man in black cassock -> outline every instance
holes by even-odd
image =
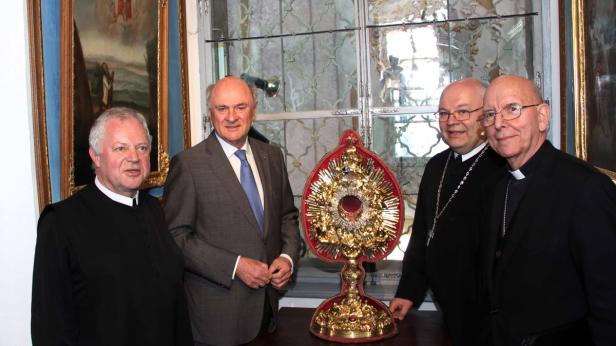
[[[103,113],[94,124],[89,135],[90,153],[96,173],[95,181],[64,201],[47,206],[39,219],[34,267],[31,328],[33,345],[193,345],[183,286],[183,265],[180,253],[167,231],[162,209],[157,199],[145,193],[139,193],[138,188],[150,172],[150,153],[151,141],[146,122],[142,115],[129,108],[111,108]]]
[[[610,179],[588,163],[557,150],[546,139],[551,113],[549,105],[544,102],[532,81],[516,76],[501,76],[493,81],[486,93],[482,123],[486,128],[490,145],[507,160],[509,172],[485,196],[491,198],[485,217],[486,242],[484,262],[489,302],[491,344],[501,346],[517,345],[599,346],[616,345],[616,201],[616,187]]]
[[[436,113],[443,138],[450,148],[434,156],[427,164],[420,184],[417,204],[410,242],[403,261],[402,275],[395,297],[389,305],[395,318],[403,319],[410,309],[421,305],[428,289],[432,290],[436,303],[443,314],[446,327],[454,345],[477,345],[481,329],[480,284],[479,219],[480,187],[491,183],[499,173],[504,174],[504,160],[491,150],[485,140],[483,128],[478,120],[482,113],[485,88],[479,80],[465,79],[451,84],[443,91],[439,104],[439,109]]]

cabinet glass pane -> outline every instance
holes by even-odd
[[[244,73],[269,80],[276,79],[282,82],[277,97],[267,98],[262,93],[258,93],[259,111],[265,113],[322,110],[331,110],[357,107],[357,77],[356,38],[355,31],[311,35],[213,43],[209,43],[214,57],[223,56],[214,67],[218,72],[221,63],[227,65],[219,75],[240,75]]]
[[[437,20],[443,20],[447,19],[447,0],[369,0],[368,23],[372,25],[399,23],[401,22],[414,23]]]
[[[340,136],[346,129],[357,129],[357,117],[333,117],[329,118],[322,118],[287,120],[257,121],[252,125],[273,143],[281,146],[286,156],[288,174],[294,196],[301,197],[307,177],[322,157],[328,152],[337,147]]]
[[[371,29],[370,52],[371,78],[373,82],[371,86],[372,104],[376,106],[437,106],[442,89],[452,81],[470,77],[477,78],[487,82],[500,74],[515,74],[529,77],[533,76],[533,48],[531,44],[533,31],[532,17],[515,17],[506,19],[476,20],[407,26],[398,26]]]
[[[453,20],[478,17],[501,16],[527,14],[533,11],[538,11],[533,7],[539,5],[538,2],[532,1],[506,0],[390,0],[369,0],[368,25],[376,25],[402,23],[425,23],[435,21]]]
[[[273,36],[284,34],[303,33],[317,31],[328,31],[355,27],[355,0],[313,0],[309,1],[285,0],[280,1],[268,0],[212,0],[208,2],[211,7],[212,29],[208,34],[206,40],[217,40],[221,38],[245,38],[250,37]]]

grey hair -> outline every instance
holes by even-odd
[[[133,109],[126,107],[112,107],[103,112],[95,121],[91,128],[89,135],[89,145],[98,156],[101,152],[101,145],[103,139],[106,126],[109,120],[114,119],[118,119],[123,121],[131,118],[136,120],[141,123],[141,124],[145,130],[148,140],[148,147],[151,148],[152,138],[149,131],[145,117],[140,113]]]

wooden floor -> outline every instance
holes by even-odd
[[[377,345],[438,346],[451,346],[449,338],[444,334],[442,318],[440,312],[430,311],[414,311],[406,317],[404,321],[398,323],[398,335],[392,338],[372,343],[367,343],[363,345]],[[258,338],[249,344],[250,346],[266,345],[270,346],[275,345],[295,346],[328,345],[338,345],[338,344],[319,339],[310,334],[309,329],[309,324],[315,309],[303,308],[282,308],[280,311],[278,328],[275,333],[263,335]]]

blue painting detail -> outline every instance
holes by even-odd
[[[169,93],[169,101],[168,105],[169,111],[169,119],[168,123],[169,131],[168,141],[169,149],[169,156],[171,157],[184,149],[184,141],[182,109],[181,66],[179,26],[178,0],[169,1],[169,24],[168,28],[169,38],[169,67],[168,71],[169,75]]]
[[[46,0],[41,2],[41,17],[43,49],[44,78],[45,92],[46,119],[50,180],[51,188],[52,202],[57,202],[60,198],[60,166],[60,89],[60,7],[59,0]]]

